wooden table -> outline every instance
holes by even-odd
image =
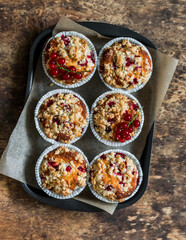
[[[0,214],[1,218],[0,231],[0,239],[25,239],[47,239],[51,240],[66,239],[145,239],[185,239],[184,231],[186,227],[184,220],[185,185],[184,176],[184,156],[185,148],[184,144],[185,120],[184,112],[185,108],[184,73],[184,59],[186,54],[183,50],[185,43],[184,28],[185,24],[183,8],[184,1],[180,0],[139,1],[105,0],[101,1],[73,0],[59,1],[48,0],[42,1],[9,0],[1,1],[0,8],[1,13],[0,22],[1,30],[0,39],[1,65],[0,76],[0,94],[1,98],[0,105],[1,116],[0,127],[0,148],[1,154],[8,143],[9,137],[16,123],[24,105],[29,50],[34,40],[39,33],[47,28],[56,24],[59,18],[63,14],[77,21],[96,21],[117,24],[129,28],[142,34],[154,42],[158,49],[168,55],[179,59],[179,65],[176,70],[175,74],[158,115],[155,132],[148,189],[139,202],[129,208],[116,211],[113,216],[106,213],[85,213],[60,210],[53,207],[41,204],[26,194],[17,181],[1,175],[0,194]]]

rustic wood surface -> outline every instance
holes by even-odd
[[[186,57],[185,47],[186,37],[184,30],[186,13],[184,11],[184,0],[151,0],[147,1],[97,0],[90,1],[84,0],[69,0],[63,1],[55,0],[26,0],[0,0],[0,7],[0,93],[1,98],[0,105],[0,153],[2,153],[8,142],[9,137],[14,127],[24,105],[29,51],[34,40],[41,31],[56,24],[62,14],[77,21],[94,21],[111,23],[120,25],[141,33],[155,43],[159,50],[168,55],[179,59],[179,64],[157,117],[151,164],[150,175],[148,189],[138,203],[126,209],[116,211],[113,216],[106,213],[84,213],[61,210],[42,204],[28,196],[21,187],[19,182],[4,176],[0,175],[1,182],[0,187],[0,239],[26,239],[47,239],[51,240],[66,239],[149,239],[186,239],[185,231],[186,227],[185,212],[185,168],[184,164],[185,142],[184,136],[185,132],[185,84],[184,80],[185,72],[184,61]]]

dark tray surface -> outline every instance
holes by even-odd
[[[92,212],[98,211],[102,211],[102,210],[82,202],[72,199],[64,200],[60,200],[52,198],[47,195],[41,190],[30,186],[26,184],[22,183],[23,189],[31,196],[39,201],[62,209],[66,209],[75,211]],[[80,24],[91,29],[96,31],[101,34],[110,37],[114,37],[125,36],[134,38],[146,45],[152,48],[156,49],[155,45],[149,40],[143,36],[131,30],[118,26],[110,24],[103,23],[89,22],[81,22]],[[146,189],[148,183],[148,179],[150,163],[151,154],[152,148],[153,136],[155,121],[151,128],[147,138],[145,148],[141,157],[140,161],[144,176],[142,184],[140,188],[136,194],[129,200],[122,203],[118,204],[117,209],[125,208],[133,204],[139,200],[143,195]],[[26,99],[27,99],[31,90],[33,79],[34,74],[38,58],[45,42],[52,34],[53,27],[51,27],[42,32],[35,40],[30,51],[30,55],[28,73],[26,93]]]

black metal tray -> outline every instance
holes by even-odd
[[[65,200],[60,200],[52,198],[45,194],[42,190],[34,188],[26,184],[22,183],[23,189],[31,196],[39,201],[62,209],[66,209],[76,211],[91,212],[102,211],[102,210],[82,202],[73,199]],[[110,37],[117,37],[122,36],[131,37],[136,39],[146,45],[152,48],[156,49],[155,45],[149,40],[143,36],[135,32],[125,28],[118,26],[109,24],[92,22],[81,22],[80,24],[84,26],[94,30],[103,35]],[[117,209],[125,208],[135,203],[141,198],[145,191],[148,183],[148,179],[150,163],[151,154],[153,138],[154,126],[155,123],[153,123],[147,138],[145,147],[142,155],[140,161],[144,176],[143,181],[140,188],[136,194],[130,199],[122,203],[118,204]],[[30,52],[28,74],[26,92],[26,99],[28,98],[33,82],[33,78],[37,62],[40,54],[44,46],[45,41],[49,38],[52,34],[53,27],[51,27],[42,32],[35,40],[31,48]]]

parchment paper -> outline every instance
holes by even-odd
[[[36,161],[45,148],[51,145],[42,139],[36,129],[34,123],[34,110],[39,99],[48,91],[59,88],[57,85],[50,86],[51,81],[47,77],[44,72],[41,63],[41,56],[36,69],[32,90],[21,114],[16,126],[11,135],[7,146],[0,160],[0,173],[32,186],[38,188],[35,178],[34,170]],[[152,56],[154,69],[151,79],[144,88],[133,94],[140,102],[144,108],[145,120],[142,132],[136,140],[128,145],[120,148],[132,152],[139,160],[145,145],[147,136],[154,120],[157,115],[159,109],[174,73],[178,60],[169,57],[153,49],[149,48],[149,50]],[[53,35],[61,31],[77,31],[87,36],[94,44],[98,53],[101,48],[109,39],[89,29],[82,26],[67,18],[62,15],[53,32]],[[103,84],[96,71],[96,73],[93,78],[86,84],[78,88],[72,89],[74,91],[80,94],[86,101],[90,108],[95,99],[104,92],[110,90]],[[89,126],[88,130],[82,138],[74,144],[82,150],[90,161],[98,154],[103,151],[111,148],[99,142],[93,135]],[[110,204],[102,202],[94,197],[87,187],[78,197],[75,197],[76,200],[84,202],[104,210],[112,215],[117,206],[117,204]]]

